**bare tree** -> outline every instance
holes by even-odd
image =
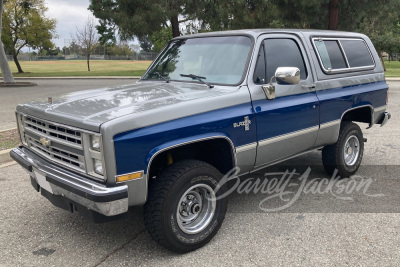
[[[93,17],[88,17],[83,28],[82,29],[76,28],[76,32],[74,36],[72,36],[73,41],[77,44],[81,46],[84,54],[85,54],[87,61],[88,72],[89,70],[90,72],[90,66],[89,59],[90,61],[90,56],[99,44],[99,39],[95,25],[95,21]]]
[[[2,24],[3,3],[3,0],[0,0],[0,65],[4,83],[15,83],[14,79],[9,66],[6,56],[3,44],[1,40]]]

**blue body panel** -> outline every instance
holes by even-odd
[[[337,88],[301,94],[281,97],[271,100],[260,100],[249,103],[204,113],[175,120],[119,134],[114,137],[117,168],[117,175],[143,170],[147,172],[148,163],[154,154],[165,148],[195,140],[218,136],[222,136],[230,139],[235,147],[252,143],[308,128],[339,119],[346,110],[359,106],[370,105],[376,108],[386,104],[386,92],[388,88],[385,81],[366,84]],[[233,124],[243,121],[246,115],[251,120],[250,131],[245,131],[243,126],[234,128]],[[315,140],[314,135],[309,134],[310,140],[303,139],[305,145],[311,148]]]
[[[373,106],[375,108],[386,105],[386,94],[388,87],[385,81],[380,81],[380,82],[337,88],[327,90],[317,91],[317,95],[320,102],[320,122],[321,124],[340,119],[344,112],[349,109],[360,106],[369,105]]]
[[[114,137],[114,143],[116,156],[117,170],[117,176],[135,171],[142,170],[147,171],[147,166],[152,155],[163,148],[190,141],[215,136],[224,136],[230,139],[233,143],[235,147],[254,142],[256,142],[256,125],[254,112],[250,103],[246,103],[241,105],[208,112],[171,121],[119,134]],[[234,128],[233,124],[243,121],[245,116],[248,116],[251,122],[249,131],[245,131],[243,126]]]
[[[257,118],[258,137],[259,141],[304,129],[314,126],[318,126],[319,122],[318,121],[319,116],[318,107],[318,99],[316,96],[315,92],[281,97],[272,100],[262,100],[254,101],[253,103]]]

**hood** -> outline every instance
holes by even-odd
[[[173,82],[169,83],[161,82],[140,82],[135,84],[102,89],[81,91],[58,97],[53,97],[51,104],[47,100],[35,101],[17,106],[17,111],[44,119],[89,130],[98,131],[101,124],[119,117],[137,113],[142,113],[148,111],[153,111],[167,106],[195,100],[202,98],[214,97],[234,91],[230,88],[216,86],[211,89],[207,86],[202,84]]]

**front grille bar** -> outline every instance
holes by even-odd
[[[65,151],[58,148],[51,147],[47,147],[43,146],[40,142],[30,137],[28,137],[28,143],[31,148],[32,149],[46,157],[58,162],[66,165],[71,168],[76,169],[80,171],[85,171],[84,158],[83,156],[77,155],[70,152]]]
[[[25,128],[30,130],[38,134],[45,135],[63,143],[67,145],[70,145],[77,148],[82,148],[82,141],[81,132],[77,131],[55,125],[35,119],[26,116],[25,123]]]
[[[25,131],[27,131],[25,136],[29,147],[41,155],[72,169],[87,173],[86,172],[86,168],[82,140],[82,134],[79,130],[75,129],[38,119],[28,116],[23,119]],[[47,144],[43,144],[41,140],[43,136],[47,141],[51,141]]]

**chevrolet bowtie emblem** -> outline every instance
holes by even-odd
[[[44,137],[40,138],[40,142],[43,146],[47,146],[46,147],[50,145],[50,140],[49,140]]]
[[[244,121],[237,123],[235,123],[233,124],[234,128],[242,126],[244,126],[245,131],[248,131],[249,129],[250,123],[251,125],[251,119],[250,121],[248,116],[246,116],[245,118],[244,116]]]

